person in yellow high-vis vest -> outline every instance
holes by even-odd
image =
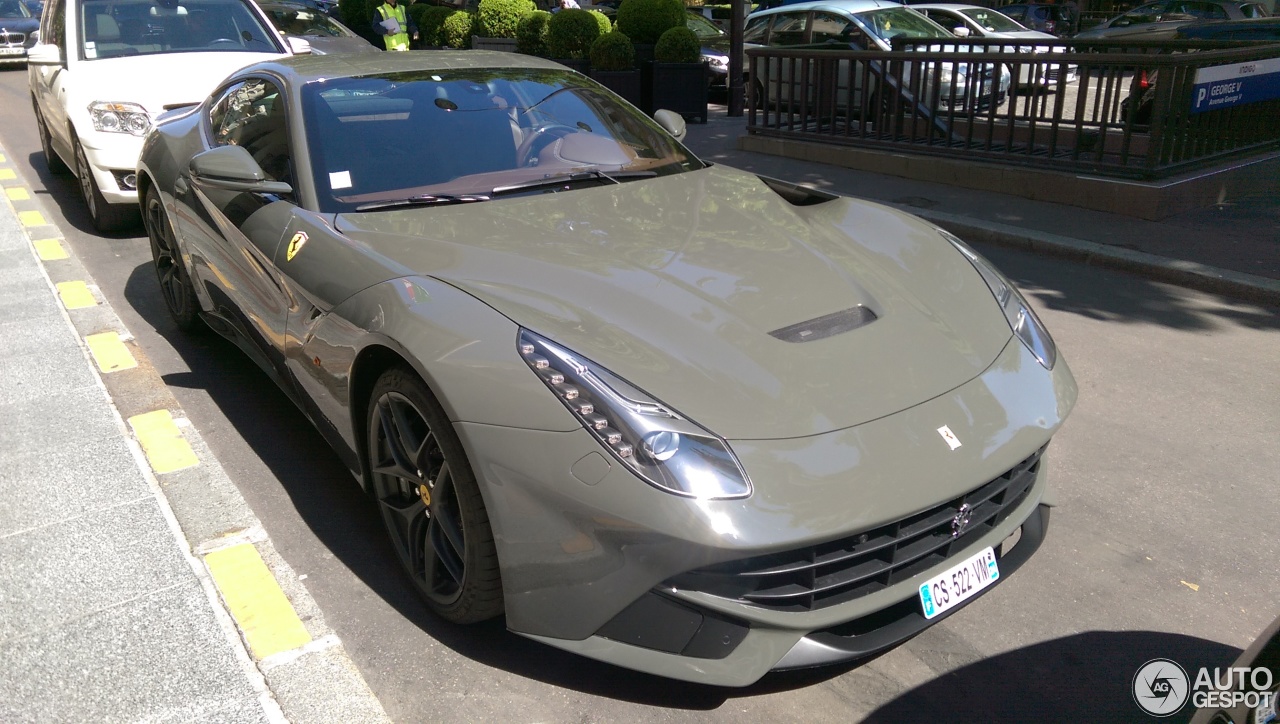
[[[404,51],[409,49],[410,39],[415,41],[419,39],[418,30],[411,17],[409,17],[404,6],[399,5],[398,0],[386,0],[383,4],[378,6],[374,17],[373,28],[376,33],[382,35],[388,51]]]

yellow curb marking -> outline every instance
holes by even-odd
[[[60,297],[66,309],[76,309],[97,306],[97,301],[84,281],[59,282],[56,286]]]
[[[28,200],[31,198],[27,190],[22,187],[11,187],[6,189],[6,194],[11,201],[19,201]]]
[[[17,178],[15,171],[12,169],[0,169],[0,180],[13,180]]]
[[[107,373],[138,367],[136,361],[117,333],[113,332],[106,332],[87,336],[85,339],[96,362],[102,372]]]
[[[130,417],[128,421],[133,429],[155,473],[161,474],[195,466],[199,461],[167,410],[160,410]]]
[[[40,259],[44,261],[60,260],[69,258],[68,254],[62,247],[58,239],[41,239],[32,242]]]
[[[310,642],[311,638],[285,595],[253,545],[245,543],[212,552],[205,557],[205,562],[233,617],[242,631],[255,658],[261,660],[278,653],[295,649]]]
[[[18,213],[19,221],[24,225],[28,227],[46,225],[47,223],[40,211],[22,211]]]

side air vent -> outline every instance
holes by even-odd
[[[769,332],[771,336],[787,342],[798,343],[815,341],[844,333],[869,324],[877,318],[876,314],[867,307],[860,305],[855,307],[795,324]]]

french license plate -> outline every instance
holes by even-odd
[[[0,48],[0,55],[18,55],[24,53],[24,48],[19,47],[15,48]]]
[[[976,594],[996,581],[1000,576],[993,548],[989,547],[920,586],[919,594],[926,619],[931,619],[958,605]]]

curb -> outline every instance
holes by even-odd
[[[63,316],[75,332],[87,362],[118,419],[120,430],[151,488],[183,554],[191,564],[269,721],[314,722],[348,721],[388,722],[387,715],[324,618],[302,581],[277,552],[261,524],[147,358],[67,244],[61,230],[47,221],[42,205],[9,162],[7,152],[0,145],[0,202],[10,206]]]
[[[1280,280],[1272,279],[1086,240],[948,213],[926,210],[901,204],[887,204],[941,226],[967,241],[997,245],[1050,255],[1087,264],[1120,270],[1195,290],[1224,295],[1256,303],[1280,306]]]

